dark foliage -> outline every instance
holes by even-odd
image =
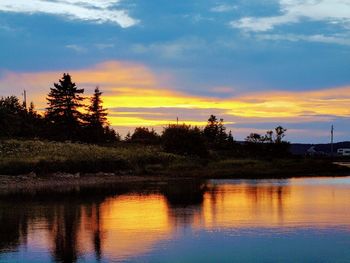
[[[168,152],[173,153],[184,155],[197,155],[203,157],[208,156],[208,151],[206,145],[205,140],[199,128],[189,126],[184,124],[182,125],[170,125],[165,128],[162,135],[162,143],[164,150]]]
[[[246,139],[245,147],[244,148],[249,155],[257,156],[274,157],[284,157],[290,155],[289,146],[290,148],[290,143],[282,140],[285,136],[286,129],[281,126],[277,126],[274,131],[267,131],[265,135],[261,135],[256,133],[251,133]]]
[[[48,103],[48,107],[46,113],[46,118],[52,126],[51,133],[57,138],[62,139],[77,140],[79,137],[82,125],[83,115],[78,109],[84,105],[82,105],[83,97],[81,96],[84,92],[84,89],[79,89],[76,84],[72,82],[71,75],[64,73],[62,79],[59,80],[59,83],[54,83],[54,87],[50,88],[50,92],[47,97]]]
[[[0,136],[5,137],[7,137],[18,136],[21,130],[21,125],[24,117],[25,111],[24,107],[20,104],[18,98],[14,96],[10,97],[1,98],[0,101]]]
[[[20,103],[18,98],[14,96],[0,98],[0,137],[20,137],[29,138],[40,137],[43,132],[44,121],[42,117],[35,111],[33,102],[31,103],[29,109],[26,109],[24,105]]]
[[[119,135],[115,131],[115,130],[109,127],[107,121],[107,109],[103,109],[103,102],[101,98],[102,93],[97,86],[92,97],[90,100],[90,105],[87,110],[88,112],[84,118],[85,122],[83,135],[84,141],[91,142],[97,142],[101,143],[106,142],[114,142],[120,140]]]
[[[226,149],[231,148],[234,144],[234,140],[231,131],[228,133],[226,132],[226,128],[224,125],[224,120],[222,119],[218,120],[216,116],[212,115],[208,118],[208,122],[206,126],[203,131],[204,136],[208,144],[211,148],[218,149]]]
[[[102,93],[97,87],[91,100],[91,104],[88,108],[88,114],[81,113],[83,99],[82,95],[84,90],[79,88],[73,83],[69,74],[64,74],[62,79],[51,88],[47,99],[49,104],[44,117],[36,112],[32,102],[27,110],[25,102],[21,104],[18,98],[14,96],[0,98],[0,137],[15,138],[40,138],[61,141],[69,140],[96,143],[114,142],[120,140],[120,136],[107,124],[107,110],[102,107],[102,101],[101,97]]]
[[[159,144],[160,142],[160,136],[156,133],[154,129],[149,129],[145,127],[137,127],[134,132],[128,140],[131,142],[135,143],[146,144]]]

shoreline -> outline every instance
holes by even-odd
[[[183,175],[179,176],[153,175],[123,175],[112,173],[94,173],[82,174],[78,173],[74,174],[66,173],[56,173],[44,175],[36,175],[34,172],[26,175],[0,175],[0,195],[20,193],[34,193],[37,191],[52,191],[56,193],[64,193],[74,191],[78,191],[82,188],[92,188],[115,187],[124,185],[148,183],[164,183],[176,180],[225,180],[229,179],[236,180],[255,180],[278,179],[307,178],[346,177],[350,176],[350,172],[345,173],[339,173],[335,174],[331,173],[317,174],[304,174],[289,176],[277,176],[273,174],[269,175],[234,175],[217,177],[219,176],[195,176]]]

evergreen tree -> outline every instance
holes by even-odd
[[[228,136],[226,132],[226,127],[224,125],[224,120],[222,119],[221,118],[218,124],[218,133],[216,137],[216,143],[220,145],[218,146],[225,146],[223,145],[227,142]]]
[[[87,116],[88,126],[89,126],[95,129],[103,129],[103,128],[107,123],[107,110],[103,108],[102,101],[101,97],[102,93],[99,89],[99,87],[95,87],[94,94],[91,99],[91,104],[88,108],[88,118]]]
[[[126,142],[130,142],[131,140],[131,135],[130,130],[125,137],[124,140]]]
[[[47,98],[48,102],[48,106],[46,114],[46,118],[52,125],[57,134],[58,138],[63,139],[78,139],[79,132],[82,125],[82,120],[81,122],[83,116],[79,109],[82,105],[83,97],[80,95],[84,93],[84,89],[80,89],[73,83],[69,74],[64,73],[62,79],[59,80],[59,83],[54,83],[54,87],[50,89],[50,93],[49,93]]]
[[[229,145],[228,144],[228,135],[226,132],[226,128],[224,125],[224,120],[222,119],[218,120],[216,116],[212,115],[208,118],[208,122],[203,132],[206,139],[210,146],[216,148],[224,148]]]
[[[7,97],[1,97],[0,100],[0,136],[11,137],[20,136],[22,123],[23,123],[23,119],[25,114],[25,110],[21,104],[18,98],[14,96]]]
[[[204,129],[204,135],[209,143],[214,144],[215,144],[216,141],[219,133],[219,123],[216,117],[217,116],[211,115],[208,120],[208,122],[205,128]]]
[[[107,109],[103,109],[103,102],[101,98],[102,94],[98,87],[96,87],[93,95],[90,100],[90,105],[87,110],[89,110],[85,117],[86,125],[84,136],[86,141],[93,142],[111,142],[120,140],[120,135],[116,133],[114,129],[109,127],[107,121]]]
[[[227,139],[227,141],[231,147],[235,142],[235,141],[232,134],[231,130],[230,129]]]

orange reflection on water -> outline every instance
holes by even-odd
[[[206,192],[203,204],[203,225],[195,225],[196,228],[251,228],[262,227],[266,228],[283,227],[313,227],[320,228],[324,227],[349,226],[350,222],[350,211],[348,203],[350,199],[350,192],[349,188],[341,185],[309,185],[297,184],[302,180],[298,179],[292,179],[284,186],[279,185],[259,184],[255,185],[247,184],[237,184],[217,185],[215,192]]]
[[[203,230],[207,231],[216,230],[229,233],[250,230],[252,234],[257,229],[274,229],[273,233],[306,228],[316,229],[341,227],[342,230],[350,230],[350,178],[337,178],[327,179],[309,179],[239,181],[239,180],[199,182],[171,182],[159,185],[151,191],[143,186],[131,191],[127,190],[119,195],[111,194],[88,195],[89,197],[74,196],[66,201],[57,201],[47,204],[28,200],[19,204],[13,205],[7,201],[0,201],[0,231],[5,234],[0,237],[0,251],[12,249],[22,244],[42,250],[47,249],[53,259],[57,261],[74,262],[86,255],[94,255],[95,259],[122,260],[149,253],[166,245],[168,241],[182,237],[187,230]]]
[[[106,255],[110,255],[114,258],[119,258],[123,256],[129,256],[147,252],[157,242],[168,237],[171,233],[171,226],[168,219],[166,202],[163,195],[152,194],[147,196],[135,195],[120,196],[109,200],[101,206],[103,217],[102,223],[104,227],[106,234],[104,241],[105,245],[103,249]]]

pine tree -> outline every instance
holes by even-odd
[[[84,89],[80,89],[73,83],[69,74],[64,73],[62,79],[59,80],[59,83],[54,83],[54,88],[51,88],[47,98],[48,102],[48,106],[47,110],[46,115],[47,120],[53,125],[57,134],[59,138],[64,139],[77,139],[82,123],[81,119],[83,115],[79,110],[82,105],[83,98],[80,94],[84,94]]]
[[[235,141],[234,140],[231,130],[230,129],[227,139],[227,141],[230,146],[233,145]]]
[[[96,87],[93,95],[90,101],[91,103],[87,110],[88,112],[85,119],[86,121],[86,134],[87,136],[86,140],[92,142],[112,142],[120,140],[120,135],[116,133],[114,129],[109,127],[107,121],[107,109],[103,109],[103,102],[101,98],[102,94],[98,87]]]
[[[94,94],[91,99],[91,104],[88,108],[88,119],[87,117],[88,122],[88,126],[89,126],[95,129],[101,129],[106,125],[107,121],[107,110],[103,108],[102,103],[103,103],[101,97],[102,93],[99,89],[99,87],[95,87]]]
[[[221,118],[218,124],[218,132],[216,140],[216,143],[222,146],[223,145],[226,143],[228,136],[226,132],[226,127],[224,125],[224,120],[222,119]]]
[[[219,132],[219,123],[216,116],[212,115],[211,115],[208,120],[208,122],[205,128],[204,129],[204,135],[206,138],[208,142],[213,144],[216,142]]]

